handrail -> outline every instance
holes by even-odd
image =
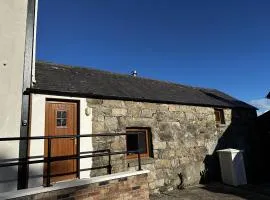
[[[97,157],[108,156],[108,165],[104,165],[102,166],[83,169],[79,169],[75,172],[69,172],[73,174],[77,172],[92,170],[101,169],[107,168],[107,173],[110,174],[112,173],[111,156],[115,155],[132,153],[137,154],[138,162],[138,170],[142,170],[141,165],[141,150],[139,140],[138,141],[138,149],[134,151],[119,151],[113,152],[109,149],[104,149],[102,150],[78,152],[78,153],[73,155],[59,156],[52,156],[51,154],[52,140],[56,139],[75,138],[79,139],[78,144],[80,146],[80,138],[91,137],[99,137],[122,136],[131,134],[129,133],[119,133],[115,134],[105,133],[100,134],[94,134],[74,135],[70,135],[48,136],[43,136],[21,137],[12,137],[0,138],[0,142],[8,141],[35,140],[47,140],[48,156],[30,156],[22,158],[18,158],[0,159],[0,168],[13,166],[26,165],[41,163],[47,164],[46,175],[43,174],[43,177],[47,178],[45,187],[51,186],[50,182],[50,178],[56,176],[67,175],[65,174],[51,174],[51,164],[52,162],[68,160],[75,160],[80,161],[78,160],[86,158]],[[141,133],[135,133],[139,135]],[[31,160],[35,158],[37,160]],[[78,146],[78,151],[80,148]],[[28,154],[29,156],[29,151]]]
[[[101,137],[120,136],[127,135],[131,133],[119,133],[115,134],[105,133],[101,133],[103,134],[91,134],[73,135],[67,135],[49,136],[40,136],[22,137],[10,137],[0,138],[0,141],[4,141],[23,140],[32,140],[45,139],[49,139],[66,138],[74,138],[91,137]],[[132,133],[132,134],[136,134],[134,133]],[[140,134],[139,132],[138,134]]]

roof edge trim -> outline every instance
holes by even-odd
[[[231,108],[229,109],[238,108],[238,109],[259,110],[255,107],[249,107],[251,108],[243,107],[236,107],[238,106],[233,107],[216,105],[206,104],[205,104],[183,103],[171,101],[162,101],[149,99],[137,98],[122,97],[112,96],[108,96],[92,94],[77,93],[71,92],[62,92],[58,91],[44,90],[32,88],[29,88],[26,90],[26,94],[38,94],[51,95],[55,95],[69,97],[91,98],[97,99],[114,100],[132,101],[139,102],[155,103],[172,104],[179,105],[198,106],[202,107],[221,108]]]

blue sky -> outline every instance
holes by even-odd
[[[270,0],[191,0],[187,1],[171,0],[39,0],[37,47],[37,59],[80,66],[88,66],[120,73],[130,73],[133,69],[137,70],[140,76],[197,86],[219,89],[235,97],[260,107],[262,111],[270,109],[270,102],[263,99],[270,89],[270,14],[269,10]]]

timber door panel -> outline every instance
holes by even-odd
[[[77,135],[77,103],[70,102],[66,102],[46,101],[45,126],[45,136],[73,135]],[[77,172],[76,159],[72,160],[68,160],[51,162],[51,183],[76,178]],[[77,153],[76,143],[76,139],[70,138],[62,138],[58,139],[51,139],[51,157],[61,156],[76,155]],[[48,154],[48,142],[49,141],[45,140],[44,152],[46,158]],[[47,175],[47,165],[45,162],[44,167],[44,174]],[[53,176],[60,174],[64,174],[60,176]],[[46,181],[46,178],[43,179]]]

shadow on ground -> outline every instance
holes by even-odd
[[[200,185],[195,187],[191,187],[183,190],[176,190],[164,193],[152,195],[150,196],[150,200],[179,200],[177,199],[184,200],[220,200],[218,199],[227,200],[269,200],[270,198],[268,195],[259,193],[258,192],[254,190],[250,190],[249,188],[233,187],[228,186],[220,184],[221,183],[216,183],[214,184],[204,185]]]
[[[224,195],[224,199],[226,199],[228,197],[235,197],[230,199],[237,199],[256,200],[263,200],[270,199],[270,193],[262,193],[258,190],[254,189],[256,188],[251,189],[252,186],[234,187],[224,185],[220,184],[212,184],[208,185],[204,185],[201,189],[205,190],[208,192],[210,192],[216,195],[217,194]]]

